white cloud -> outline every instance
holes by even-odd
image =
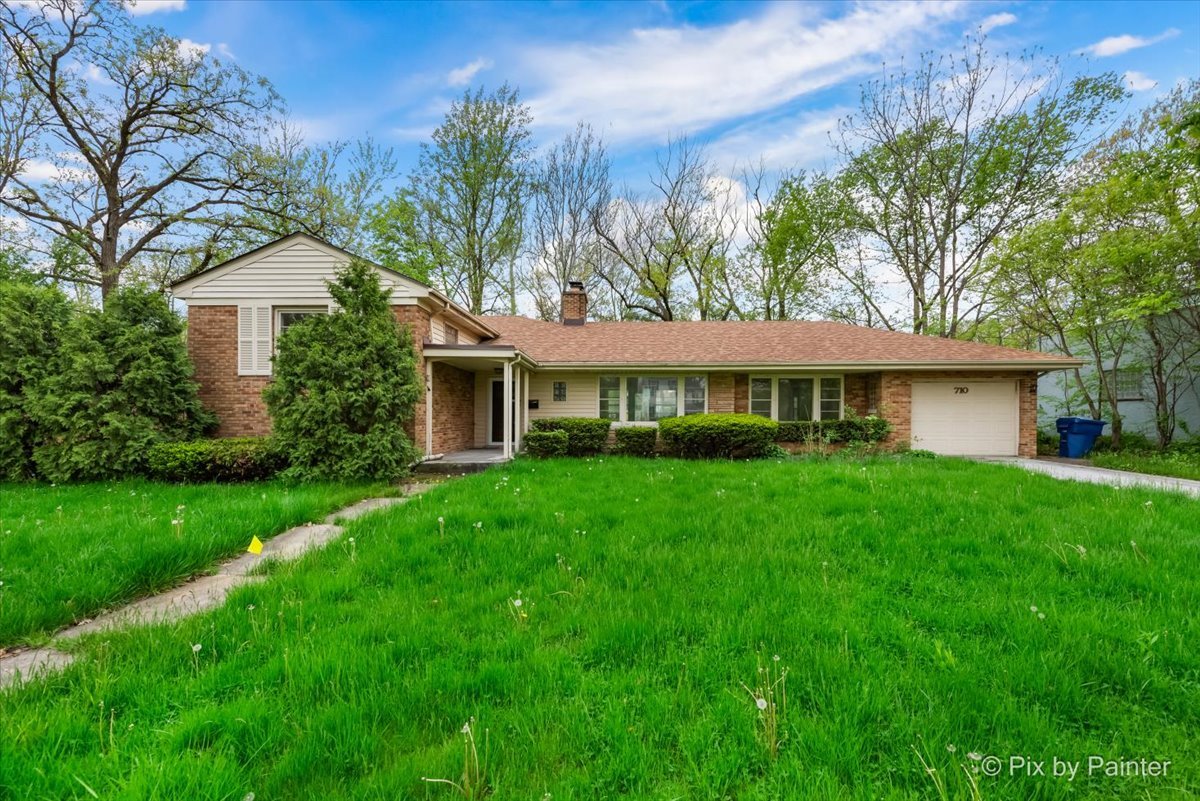
[[[178,49],[181,57],[186,59],[191,58],[197,58],[208,53],[212,50],[212,45],[207,43],[202,43],[196,42],[187,38],[181,38],[178,43]]]
[[[772,121],[755,120],[739,126],[720,137],[710,145],[709,151],[716,164],[722,169],[731,173],[740,168],[757,165],[760,161],[768,170],[822,167],[830,155],[830,134],[837,131],[837,121],[851,112],[850,107],[836,107]]]
[[[449,85],[454,86],[463,86],[471,82],[476,75],[481,72],[491,68],[494,63],[489,59],[480,57],[461,67],[451,70],[447,73],[446,80]]]
[[[1018,21],[1018,17],[1012,13],[1006,12],[991,15],[987,17],[980,23],[979,28],[982,33],[987,33],[996,28],[1009,25]]]
[[[183,11],[186,7],[186,0],[126,0],[125,7],[130,14],[136,16],[142,16],[162,12]]]
[[[1148,91],[1158,85],[1158,82],[1141,72],[1131,70],[1125,72],[1123,77],[1126,84],[1129,89],[1136,92]]]
[[[1080,53],[1087,53],[1099,57],[1108,57],[1156,44],[1179,35],[1180,31],[1173,27],[1156,36],[1150,37],[1143,37],[1127,34],[1109,37],[1101,40],[1082,49]]]
[[[798,97],[879,69],[880,58],[898,54],[902,43],[918,40],[927,46],[939,24],[959,16],[965,6],[955,2],[859,3],[835,19],[819,19],[811,7],[792,5],[773,6],[758,17],[720,26],[638,29],[616,42],[588,45],[576,43],[542,46],[524,57],[530,72],[546,82],[530,94],[529,104],[538,123],[553,128],[570,128],[580,119],[596,122],[609,142],[645,140],[673,133],[695,132],[719,122],[733,120],[776,108]]]
[[[30,159],[24,163],[19,175],[24,179],[28,181],[46,181],[53,180],[59,177],[60,173],[60,168],[55,164],[49,161],[38,159]]]
[[[229,47],[227,43],[221,42],[216,45],[217,54],[230,61],[235,61],[236,57]]]

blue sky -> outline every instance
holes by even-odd
[[[882,64],[914,59],[922,51],[948,52],[960,48],[965,35],[986,26],[991,50],[1017,52],[1034,46],[1062,59],[1066,73],[1112,71],[1124,76],[1133,92],[1130,109],[1142,106],[1180,80],[1200,76],[1200,2],[753,3],[665,2],[575,3],[418,3],[141,0],[138,17],[267,77],[287,101],[292,116],[313,141],[370,135],[395,149],[405,171],[414,162],[418,145],[438,123],[451,100],[469,86],[514,83],[534,110],[536,142],[551,142],[581,119],[591,122],[609,144],[617,177],[637,181],[669,134],[689,134],[708,142],[713,158],[726,167],[763,158],[771,168],[820,167],[831,159],[828,131],[856,102],[861,81],[881,75]]]

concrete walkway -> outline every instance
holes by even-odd
[[[1121,487],[1140,487],[1181,492],[1200,498],[1200,481],[1096,467],[1080,461],[1049,459],[985,458],[980,461],[1010,465],[1063,480],[1068,480],[1111,485]]]
[[[195,578],[176,588],[138,601],[65,629],[54,635],[52,642],[70,641],[84,635],[118,627],[167,622],[197,614],[221,606],[231,591],[247,584],[263,581],[265,577],[251,574],[254,569],[268,560],[291,561],[314,549],[320,548],[345,532],[340,523],[348,522],[375,510],[401,503],[431,488],[434,484],[410,484],[403,488],[404,496],[365,499],[329,515],[319,524],[307,524],[290,529],[265,541],[262,553],[258,555],[246,553],[220,564],[215,573]],[[21,683],[69,665],[73,660],[71,654],[49,647],[20,649],[0,656],[0,688]]]

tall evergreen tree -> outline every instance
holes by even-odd
[[[421,389],[410,332],[395,320],[389,302],[389,291],[381,286],[377,272],[368,263],[354,259],[328,284],[338,310],[328,315],[316,315],[289,327],[279,338],[273,381],[264,392],[279,447],[289,454],[291,476],[308,480],[394,480],[404,475],[418,454],[404,428],[412,419]]]
[[[183,336],[183,322],[161,295],[135,287],[121,287],[113,291],[104,310],[81,309],[62,329],[61,341],[49,364],[47,374],[32,390],[29,409],[37,432],[31,455],[40,475],[52,481],[107,479],[139,471],[143,465],[147,447],[158,442],[194,438],[210,428],[214,418],[200,405]]]

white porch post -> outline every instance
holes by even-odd
[[[528,401],[530,381],[530,370],[527,368],[522,371],[523,385],[523,403],[521,407],[521,429],[523,433],[528,432],[529,428],[529,418]]]
[[[503,444],[502,454],[505,459],[512,457],[513,413],[513,365],[511,361],[506,360],[503,364],[502,394],[503,400],[503,434],[502,438]]]
[[[514,422],[514,453],[520,453],[523,429],[522,424],[524,403],[523,384],[526,370],[518,365],[515,368],[516,372],[515,377],[515,410],[516,418]]]
[[[432,455],[433,386],[433,377],[432,362],[426,358],[425,363],[425,437],[424,450],[426,458]]]

